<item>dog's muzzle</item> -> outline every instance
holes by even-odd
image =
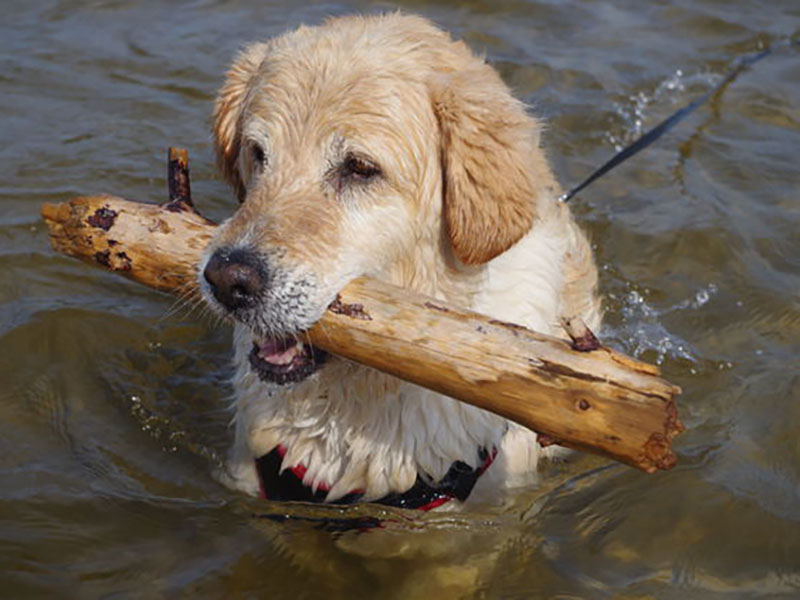
[[[258,310],[259,304],[263,302],[270,282],[269,274],[261,259],[256,253],[246,249],[219,248],[212,254],[203,272],[203,276],[214,298],[229,315],[246,324],[251,320],[247,318],[248,313]],[[326,361],[328,354],[297,339],[303,335],[299,332],[278,338],[263,337],[254,339],[249,358],[250,365],[262,381],[280,384],[293,383],[306,378],[314,372]]]

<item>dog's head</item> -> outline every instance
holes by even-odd
[[[529,230],[537,216],[537,201],[554,183],[539,146],[539,128],[489,65],[422,18],[396,15],[336,19],[318,27],[304,27],[276,39],[248,47],[236,59],[219,94],[214,113],[214,132],[219,166],[242,202],[238,210],[220,229],[201,266],[201,287],[208,302],[253,331],[251,361],[263,379],[281,383],[305,378],[319,358],[295,341],[295,335],[314,325],[337,294],[351,279],[363,275],[386,277],[388,272],[406,272],[395,282],[410,285],[440,257],[454,269],[485,263],[512,246]]]

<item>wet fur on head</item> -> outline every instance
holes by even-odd
[[[241,148],[242,109],[248,94],[249,86],[256,75],[269,49],[269,44],[256,43],[249,46],[238,55],[226,75],[225,82],[217,95],[213,116],[213,132],[218,166],[229,183],[233,186],[236,195],[240,202],[244,200],[245,188],[237,164]]]
[[[556,184],[545,161],[541,160],[539,124],[511,94],[496,72],[462,43],[453,41],[421,18],[410,16],[393,15],[382,18],[413,32],[414,55],[418,57],[416,78],[423,78],[429,97],[430,107],[437,120],[439,153],[444,184],[444,213],[448,236],[456,256],[465,264],[479,264],[489,261],[509,248],[530,230],[537,213],[536,201],[542,193],[555,192]],[[218,165],[241,201],[247,192],[239,165],[244,108],[254,93],[254,84],[268,67],[269,52],[280,49],[282,37],[277,42],[252,44],[240,53],[229,70],[216,102],[213,119]],[[351,24],[357,24],[357,18],[350,18]]]
[[[595,295],[596,271],[588,242],[565,207],[556,201],[559,190],[541,149],[539,124],[512,95],[495,71],[461,43],[420,17],[394,15],[337,18],[317,27],[302,27],[269,41],[248,46],[236,58],[221,89],[214,110],[213,130],[219,167],[243,205],[221,226],[206,255],[220,248],[250,248],[261,260],[270,288],[253,308],[236,315],[235,442],[223,478],[229,485],[257,494],[253,460],[281,444],[288,448],[283,466],[304,465],[308,484],[330,486],[329,501],[357,488],[365,490],[365,500],[407,490],[419,475],[437,482],[455,461],[478,465],[478,448],[500,448],[498,460],[480,480],[471,498],[495,497],[500,487],[524,483],[534,477],[538,457],[554,452],[538,448],[535,435],[489,413],[372,370],[334,358],[310,377],[290,386],[272,386],[257,378],[247,361],[257,335],[303,335],[350,280],[365,274],[550,334],[560,335],[559,317],[580,315],[592,329],[600,325],[599,303]]]

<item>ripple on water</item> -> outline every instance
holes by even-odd
[[[6,597],[61,596],[348,598],[478,597],[607,598],[795,598],[800,585],[800,444],[798,274],[797,150],[800,146],[798,51],[786,51],[758,64],[658,143],[587,190],[573,206],[597,247],[608,314],[601,336],[626,351],[662,365],[666,376],[683,387],[679,410],[690,429],[676,441],[680,462],[673,471],[650,477],[588,455],[544,468],[541,487],[520,493],[504,510],[460,516],[395,515],[403,525],[373,529],[365,535],[318,530],[313,523],[252,518],[261,511],[321,517],[315,508],[269,505],[234,494],[216,484],[209,473],[226,445],[229,343],[226,332],[178,309],[156,294],[51,253],[38,222],[38,204],[82,193],[109,191],[152,201],[164,198],[164,148],[177,143],[191,148],[194,192],[207,214],[224,219],[236,204],[215,170],[208,128],[212,98],[230,59],[245,41],[267,38],[297,23],[378,5],[360,1],[300,3],[271,0],[156,2],[46,0],[4,3],[1,23],[0,158],[0,563],[0,587]],[[716,83],[736,57],[797,31],[797,2],[617,2],[489,0],[426,2],[407,0],[403,9],[423,12],[485,52],[516,91],[547,123],[542,137],[564,186],[578,181],[621,146]]]

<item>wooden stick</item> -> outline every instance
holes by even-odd
[[[672,468],[676,459],[670,443],[683,430],[674,401],[680,389],[660,378],[657,368],[603,347],[579,319],[564,324],[573,344],[371,279],[361,278],[349,283],[309,333],[312,342],[320,348],[499,414],[538,432],[543,445],[555,443],[607,456],[648,472]],[[157,206],[106,195],[82,197],[57,205],[42,206],[54,249],[120,273],[152,288],[175,293],[196,293],[197,265],[217,226],[194,211],[191,200]]]

